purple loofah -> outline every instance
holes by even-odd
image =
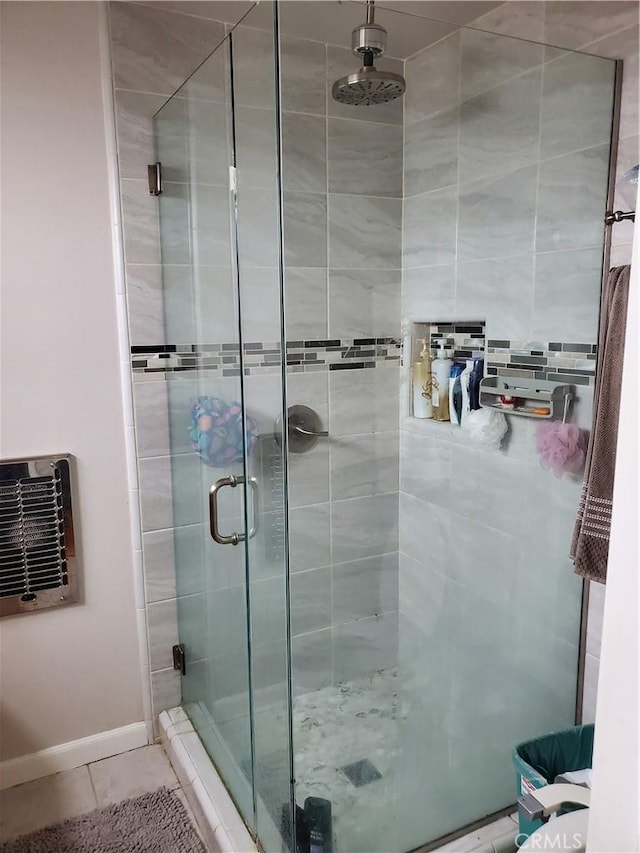
[[[556,477],[560,478],[566,473],[576,473],[582,470],[585,461],[587,441],[585,432],[576,426],[560,422],[546,421],[537,425],[536,434],[536,449],[539,455],[543,467],[551,470]]]

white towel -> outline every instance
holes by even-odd
[[[558,775],[554,780],[554,783],[567,783],[582,786],[591,789],[592,785],[592,768],[588,768],[582,770],[572,771],[568,771]]]

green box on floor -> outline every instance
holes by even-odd
[[[592,767],[594,728],[593,724],[569,728],[524,742],[515,747],[513,753],[513,762],[517,775],[518,797],[536,790],[552,783],[556,777],[564,772],[582,770]],[[519,815],[520,842],[534,832],[542,825],[542,821],[529,821]]]

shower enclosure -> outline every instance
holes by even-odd
[[[566,556],[579,495],[578,478],[557,480],[536,461],[534,420],[512,416],[502,449],[480,446],[456,425],[414,418],[411,405],[411,366],[424,338],[444,338],[457,362],[481,354],[487,376],[572,385],[572,420],[588,427],[593,383],[616,71],[613,61],[380,8],[376,18],[389,31],[389,55],[375,61],[378,68],[406,78],[406,94],[387,103],[355,106],[331,98],[332,83],[361,66],[349,48],[351,31],[366,15],[361,3],[264,3],[253,8],[155,116],[156,150],[163,180],[159,198],[166,338],[176,348],[168,378],[179,637],[184,649],[182,703],[255,839],[268,851],[308,849],[308,832],[322,851],[410,851],[507,809],[516,799],[510,756],[514,743],[573,723],[578,712],[582,585]]]

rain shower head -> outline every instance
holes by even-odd
[[[377,70],[373,65],[369,66],[365,65],[359,71],[341,78],[334,83],[332,89],[332,97],[338,102],[357,106],[385,103],[403,95],[406,85],[403,76],[390,72]]]
[[[374,65],[374,58],[383,54],[386,48],[387,31],[374,21],[374,0],[367,0],[367,22],[353,29],[352,38],[353,51],[363,57],[363,65],[359,71],[345,76],[337,80],[332,86],[332,97],[338,102],[356,106],[385,103],[403,95],[406,89],[406,83],[402,76],[393,72],[377,70]]]

